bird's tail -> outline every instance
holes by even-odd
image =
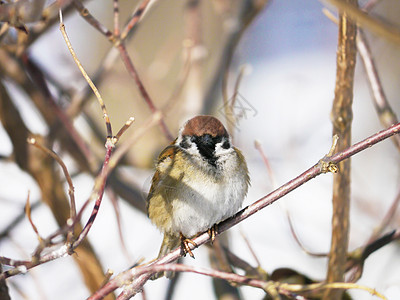
[[[165,233],[163,239],[160,250],[158,255],[158,259],[164,256],[179,246],[180,246],[180,240],[179,236],[169,235]],[[155,273],[152,277],[153,280],[163,276],[166,276],[167,278],[171,278],[174,276],[174,272],[170,271],[167,271],[163,272]],[[177,262],[173,262],[171,263],[175,263]]]

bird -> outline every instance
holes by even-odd
[[[225,127],[217,118],[207,115],[198,115],[189,120],[182,126],[176,139],[161,152],[156,162],[156,166],[147,200],[147,212],[150,219],[163,234],[163,239],[158,257],[159,259],[181,245],[181,252],[184,256],[188,254],[194,258],[189,245],[198,246],[191,240],[198,234],[208,231],[213,242],[218,229],[217,224],[234,215],[241,207],[248,190],[250,183],[249,173],[245,159],[241,151],[233,146],[231,139]],[[165,272],[166,277],[173,277],[173,272]],[[164,275],[159,273],[154,279]]]

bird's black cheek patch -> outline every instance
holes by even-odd
[[[185,149],[187,149],[191,147],[191,143],[189,141],[187,137],[184,137],[180,143],[179,146]]]
[[[229,149],[231,146],[229,141],[224,141],[223,145],[222,143],[222,148],[227,149]]]

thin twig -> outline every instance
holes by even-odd
[[[75,8],[85,20],[89,23],[96,29],[108,38],[108,40],[114,40],[114,37],[112,32],[108,29],[92,15],[90,13],[84,6],[80,0],[73,0],[72,2]]]
[[[134,80],[138,88],[140,93],[153,114],[157,113],[158,110],[142,82],[137,71],[136,70],[124,44],[125,37],[140,20],[150,1],[145,0],[136,10],[132,19],[132,23],[127,25],[121,35],[121,39],[116,40],[115,36],[109,37],[107,33],[99,27],[100,22],[93,17],[81,3],[79,9],[86,13],[81,13],[82,17],[111,40],[113,41],[114,45],[118,50],[128,72]],[[168,128],[164,120],[160,118],[159,124],[163,133],[168,140],[172,141],[173,137]],[[96,96],[97,97],[103,110],[103,114],[106,121],[107,133],[111,132],[111,126],[109,129],[108,125],[110,124],[107,112],[106,113],[103,101],[96,95],[99,94],[95,92]],[[66,39],[67,45],[70,45],[69,41],[67,42],[68,37],[65,32],[65,27],[62,22],[61,13],[60,14],[60,28],[63,33],[64,39]],[[80,63],[75,59],[76,55],[74,55],[72,47],[68,46],[69,49],[79,67]],[[93,88],[94,85],[87,75],[86,80],[90,80],[89,85]],[[83,68],[80,69],[82,73]],[[110,137],[113,135],[107,135]]]
[[[114,20],[114,37],[119,38],[120,34],[119,16],[119,4],[118,0],[113,0],[113,4]]]
[[[306,248],[298,236],[295,229],[291,218],[289,214],[287,214],[287,218],[290,229],[291,232],[297,244],[301,249],[302,251],[308,255],[315,257],[327,257],[328,255],[327,253],[323,253],[313,252]]]
[[[82,65],[76,55],[75,51],[74,51],[67,34],[66,32],[64,22],[63,24],[62,14],[61,10],[59,11],[60,17],[60,29],[62,33],[63,37],[72,56],[83,76],[93,91],[101,107],[103,113],[103,117],[105,121],[107,131],[107,135],[108,137],[112,137],[112,130],[110,121],[106,108],[105,104],[99,92],[94,84],[84,69]]]
[[[368,43],[363,30],[359,29],[357,39],[357,48],[363,63],[366,73],[367,77],[374,101],[374,104],[378,114],[381,124],[385,127],[398,123],[398,119],[389,102],[383,89],[378,73],[377,68],[371,54]],[[396,135],[392,139],[396,146],[399,151],[400,149],[400,136]]]
[[[19,261],[0,256],[0,263],[15,267],[0,274],[0,280],[22,273],[38,265],[40,265],[67,255],[71,255],[76,248],[83,242],[91,228],[98,213],[103,196],[106,180],[113,168],[109,167],[111,155],[117,141],[117,138],[107,138],[106,147],[106,152],[101,172],[96,179],[95,185],[91,197],[86,201],[73,219],[69,219],[64,226],[56,231],[44,240],[36,249],[33,256],[34,258],[30,261]],[[84,210],[94,197],[96,200],[92,212],[85,226],[75,241],[71,244],[68,240],[66,243],[60,243],[57,245],[53,245],[52,240],[56,237],[70,231],[80,220]],[[57,247],[55,249],[42,254],[42,250],[49,246]],[[117,165],[118,160],[113,160],[113,167]],[[121,154],[117,157],[120,159],[123,154]]]
[[[25,212],[31,226],[35,233],[39,241],[40,244],[41,242],[42,244],[43,240],[39,233],[37,228],[34,223],[31,217],[31,213],[30,198],[30,193],[28,190],[28,194],[25,206]]]
[[[253,278],[256,278],[264,280],[268,278],[268,274],[260,267],[260,265],[255,268],[246,261],[239,257],[235,254],[228,248],[224,246],[224,250],[228,259],[229,263],[235,267],[241,269],[245,272],[246,276],[249,276]]]
[[[140,20],[149,6],[150,1],[152,0],[144,0],[140,5],[135,11],[132,16],[129,22],[127,23],[122,31],[121,36],[121,40],[125,40],[130,32],[132,32],[132,29],[136,27],[137,24]]]
[[[57,136],[60,142],[62,147],[68,151],[81,167],[84,170],[96,170],[97,172],[98,165],[88,146],[82,138],[74,126],[72,121],[66,114],[64,110],[60,108],[48,85],[46,73],[40,65],[28,54],[23,54],[21,59],[30,79],[34,85],[32,88],[36,94],[36,89],[39,89],[41,94],[42,94],[41,101],[34,101],[36,106],[40,110],[50,129],[50,136]]]
[[[268,1],[263,0],[261,1],[257,1],[257,3],[252,1],[242,1],[242,7],[240,7],[240,15],[236,18],[238,18],[238,26],[230,33],[228,42],[226,44],[221,60],[221,65],[219,68],[221,71],[218,76],[215,80],[222,78],[221,86],[222,92],[222,97],[224,108],[224,112],[226,117],[229,121],[233,113],[230,109],[229,103],[229,95],[228,88],[229,78],[230,72],[229,72],[234,56],[234,52],[243,34],[251,23],[255,18],[262,10]],[[234,123],[228,122],[228,127],[232,127]],[[232,128],[228,128],[228,132],[233,132]]]
[[[376,239],[388,226],[393,219],[398,208],[400,203],[400,189],[386,214],[382,220],[381,224],[378,225],[369,239],[368,242],[369,243]]]
[[[257,267],[261,267],[261,265],[260,261],[257,256],[253,248],[245,234],[241,231],[240,232],[240,233],[242,237],[245,242],[246,245],[254,259],[256,261]]]
[[[114,153],[111,159],[110,158],[110,163],[106,171],[108,175],[115,167],[121,158],[130,150],[134,143],[136,143],[141,137],[147,133],[149,129],[158,124],[162,118],[162,115],[160,111],[156,113],[151,115],[149,119],[139,128],[136,129],[134,133],[130,136],[122,143],[119,146]]]
[[[362,8],[364,11],[369,12],[380,2],[383,0],[371,0],[367,2]]]
[[[366,243],[362,246],[352,251],[349,255],[349,259],[347,265],[346,277],[346,281],[355,282],[361,277],[364,265],[365,260],[369,257],[369,255],[387,244],[400,237],[400,230],[396,230],[387,234],[381,236],[382,233],[387,227],[392,220],[399,205],[400,201],[400,189],[399,191],[382,221],[380,225],[375,229]]]
[[[230,99],[229,107],[229,111],[226,111],[232,114],[231,115],[230,126],[232,125],[237,126],[238,122],[239,122],[239,118],[243,117],[242,115],[238,114],[236,114],[235,109],[236,102],[239,94],[239,90],[241,82],[246,70],[247,65],[242,65],[240,68],[239,73],[235,81],[233,90],[233,94]],[[234,131],[232,127],[230,133],[234,134],[235,131]],[[234,136],[232,138],[234,141]]]
[[[274,173],[267,157],[265,154],[260,141],[256,140],[255,139],[254,144],[255,148],[258,150],[263,160],[265,167],[266,165],[268,175],[269,175],[272,185],[273,189],[277,187],[277,182]]]
[[[115,146],[115,142],[112,138],[108,138],[106,142],[106,152],[104,161],[101,172],[95,183],[94,191],[93,195],[96,195],[96,200],[91,214],[88,220],[78,238],[74,242],[71,246],[71,250],[75,249],[85,239],[93,224],[96,218],[102,202],[107,177],[108,174],[105,173],[105,169],[107,169],[111,156],[113,150]]]
[[[187,41],[187,40],[183,42],[183,46],[185,53],[185,60],[183,64],[183,68],[178,78],[174,88],[173,87],[172,92],[169,96],[165,102],[166,104],[162,107],[161,111],[162,110],[166,116],[168,113],[174,107],[172,106],[178,102],[173,100],[175,100],[179,97],[183,90],[183,88],[189,76],[191,69],[193,43]]]
[[[82,112],[83,107],[89,99],[92,94],[92,92],[89,85],[85,85],[82,90],[79,91],[72,96],[71,103],[67,109],[66,113],[70,118],[74,118],[77,115]],[[95,72],[92,79],[95,84],[99,86],[103,79],[107,76],[105,76],[111,68],[115,66],[115,62],[118,57],[118,51],[113,47],[111,47],[105,56],[101,60],[101,64]]]
[[[19,223],[24,220],[24,219],[26,215],[24,210],[22,210],[22,212],[18,215],[16,216],[14,220],[11,221],[0,233],[0,240],[10,235],[10,231],[16,227],[18,223]],[[32,211],[42,204],[42,202],[38,201],[37,201],[30,205],[31,212]]]
[[[297,234],[294,226],[292,220],[291,215],[289,211],[284,202],[281,203],[281,204],[287,218],[290,230],[293,236],[295,241],[303,251],[307,254],[311,256],[321,257],[325,257],[327,255],[325,254],[319,253],[315,253],[307,249],[300,240],[300,239]],[[256,149],[258,150],[263,160],[265,166],[266,166],[268,174],[272,183],[272,186],[274,189],[278,187],[275,177],[274,173],[267,157],[265,154],[261,144],[258,140],[255,140],[254,144]],[[332,156],[333,154],[332,149],[335,149],[336,145],[332,145],[331,149],[327,155],[328,156]]]
[[[60,166],[62,169],[66,180],[68,184],[69,188],[68,192],[70,200],[70,218],[75,218],[76,214],[76,204],[75,199],[73,182],[68,170],[65,164],[59,155],[38,142],[35,138],[32,137],[27,139],[28,143],[34,146],[53,158]]]
[[[130,117],[128,120],[118,132],[115,136],[114,138],[118,141],[124,132],[131,126],[135,119],[133,118],[135,117]]]
[[[126,68],[128,72],[134,80],[143,98],[147,104],[153,114],[157,113],[158,110],[155,105],[143,84],[136,69],[133,64],[133,63],[126,49],[125,45],[121,42],[117,47],[120,53],[121,58],[124,63]],[[174,139],[166,124],[162,118],[159,122],[162,131],[168,140],[171,141]]]
[[[107,193],[110,199],[114,209],[117,225],[119,238],[122,251],[130,265],[131,265],[133,261],[134,261],[129,252],[126,246],[125,240],[123,235],[121,223],[121,216],[120,212],[119,201],[114,192],[111,188],[107,188]]]

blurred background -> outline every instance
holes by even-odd
[[[101,0],[82,2],[100,26],[98,31],[79,14],[79,1],[61,1],[66,29],[77,56],[101,93],[108,111],[114,135],[132,115],[136,120],[120,140],[121,145],[149,120],[155,110],[162,109],[165,126],[153,126],[132,146],[108,180],[108,189],[96,220],[89,234],[87,247],[94,264],[104,272],[109,269],[118,274],[140,260],[149,261],[157,256],[162,236],[145,215],[145,201],[157,156],[177,135],[180,126],[188,119],[198,114],[216,115],[227,127],[237,147],[243,151],[250,169],[251,185],[245,204],[249,205],[312,166],[329,151],[332,140],[330,113],[334,96],[338,27],[322,11],[326,7],[336,16],[336,9],[323,2],[290,0],[280,1],[245,0],[181,1],[118,1],[120,32],[139,6],[149,2],[139,22],[128,33],[125,41],[126,51],[152,104],[147,102],[123,56],[106,32],[114,33],[113,1]],[[32,218],[42,238],[48,236],[66,221],[68,210],[67,185],[60,169],[52,160],[34,151],[24,141],[33,134],[63,158],[72,177],[78,210],[91,195],[95,180],[104,158],[106,131],[100,107],[69,53],[59,28],[57,4],[51,1],[20,1],[22,9],[10,17],[13,1],[0,4],[0,39],[1,113],[0,142],[0,256],[28,260],[38,244],[38,240],[23,212],[28,194],[32,207]],[[318,253],[328,253],[330,248],[332,207],[332,173],[316,178],[230,230],[226,237],[233,252],[251,264],[271,273],[278,268],[289,268],[317,281],[324,280],[327,270],[327,258],[307,255],[296,242],[286,217],[289,212],[295,230],[306,249]],[[388,139],[352,158],[351,210],[349,251],[362,246],[385,217],[399,190],[399,149]],[[83,299],[89,296],[100,279],[91,285],[84,264],[89,261],[83,252],[36,267],[6,281],[11,299]],[[359,283],[375,289],[390,299],[400,299],[399,242],[394,242],[373,254],[366,262]],[[400,63],[399,46],[366,30],[366,35],[386,96],[395,113],[400,111],[399,94]],[[383,129],[376,112],[363,65],[358,56],[355,77],[352,135],[353,144]],[[193,274],[182,274],[176,284],[172,299],[221,299],[210,278]],[[394,26],[399,26],[400,3],[394,0],[360,1],[360,7],[374,3],[369,15]],[[169,285],[169,280],[161,279],[145,284],[146,299],[164,299]],[[195,251],[196,259],[184,258],[183,263],[210,268],[210,250],[204,246]],[[263,299],[265,292],[249,287],[239,287],[230,299]],[[367,292],[350,290],[353,299],[374,299]],[[269,161],[272,173],[268,171],[254,141],[260,144]],[[384,232],[400,227],[400,217],[397,212]],[[81,222],[89,218],[91,209],[86,209]]]

